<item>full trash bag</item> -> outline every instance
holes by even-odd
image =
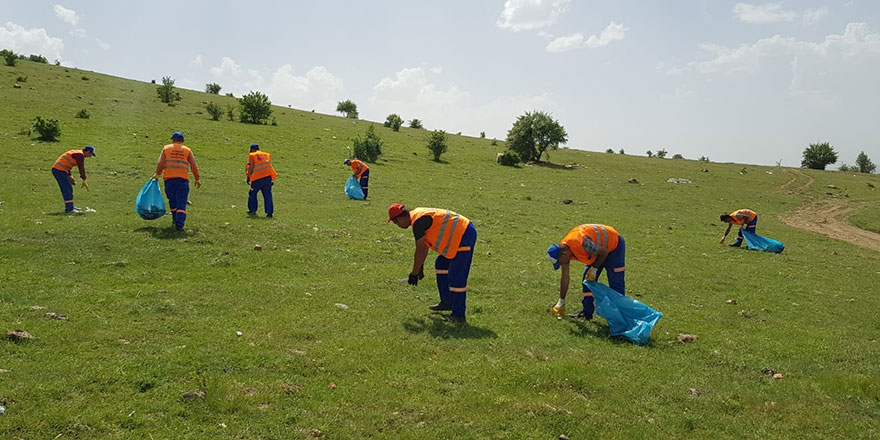
[[[777,253],[782,253],[785,247],[784,244],[779,241],[758,235],[754,232],[743,230],[743,234],[749,250],[759,250]]]
[[[364,194],[359,181],[355,176],[350,176],[347,181],[344,188],[345,192],[349,198],[359,200],[364,200],[365,198]]]
[[[640,302],[619,293],[607,286],[597,282],[584,281],[584,283],[594,295],[596,311],[598,315],[606,319],[612,336],[622,335],[635,344],[643,345],[647,343],[653,327],[663,315],[659,312]]]
[[[151,220],[159,218],[165,215],[166,211],[165,206],[165,202],[157,179],[152,178],[143,186],[136,199],[136,212],[142,219]]]

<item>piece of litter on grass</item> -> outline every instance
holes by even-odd
[[[336,385],[333,381],[329,382],[328,387],[330,389],[336,389]]]
[[[782,373],[776,373],[772,375],[773,379],[782,379],[784,377]]]
[[[0,415],[6,414],[5,413],[6,410],[4,406],[0,406]]]
[[[677,341],[681,343],[687,343],[694,342],[698,339],[698,335],[691,334],[679,333],[677,336]]]
[[[44,315],[45,319],[46,318],[66,321],[70,319],[65,315],[53,312],[49,312]]]
[[[728,299],[727,301],[726,299],[726,304],[736,305],[737,303],[738,302],[734,299]]]
[[[344,310],[349,309],[349,306],[345,304],[341,303],[335,303],[334,305],[339,308]]]
[[[227,425],[224,423],[219,423],[219,426],[222,428],[227,428]]]
[[[86,207],[84,211],[84,212],[89,213],[96,213],[96,210],[92,209],[88,207]]]
[[[240,337],[244,334],[240,331],[236,331],[236,336]]]

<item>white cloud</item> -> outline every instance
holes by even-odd
[[[199,54],[188,64],[192,67],[200,68],[203,64],[203,58],[201,54]]]
[[[804,12],[803,17],[804,24],[809,25],[815,24],[829,14],[829,9],[826,7],[815,9],[809,9]]]
[[[47,34],[46,30],[41,28],[33,28],[28,30],[23,27],[11,22],[7,22],[4,27],[0,27],[0,47],[6,48],[16,52],[28,55],[33,54],[38,54],[43,56],[50,60],[62,60],[63,42],[62,38],[51,37]]]
[[[612,42],[624,39],[628,28],[621,24],[616,23],[612,21],[600,34],[599,36],[593,35],[585,39],[581,33],[576,33],[556,38],[546,46],[546,50],[551,53],[559,53],[582,48],[589,48],[591,49],[606,46]]]
[[[274,102],[289,104],[297,108],[306,109],[314,109],[329,113],[335,110],[337,99],[344,89],[342,80],[331,73],[323,66],[316,66],[301,76],[295,75],[291,64],[285,64],[274,73],[267,89],[270,97]]]
[[[101,48],[106,51],[110,49],[111,47],[110,45],[104,42],[100,39],[99,38],[95,38],[96,41]]]
[[[762,5],[756,5],[744,3],[738,3],[733,7],[733,12],[740,21],[747,23],[763,24],[767,23],[784,22],[792,22],[798,18],[798,13],[782,9],[782,4],[781,3],[769,3]]]
[[[77,25],[80,19],[80,17],[74,10],[68,9],[59,4],[56,4],[53,9],[57,18],[73,26]]]
[[[567,6],[570,0],[507,0],[501,13],[496,23],[498,27],[515,31],[538,29],[549,26],[555,23]]]
[[[244,69],[232,59],[228,57],[222,57],[220,66],[210,67],[210,72],[214,78],[226,89],[233,90],[239,94],[261,89],[265,82],[262,76],[257,70],[251,69]]]
[[[79,38],[87,38],[88,34],[87,33],[84,29],[80,28],[76,28],[76,29],[70,31],[70,35],[72,35]]]

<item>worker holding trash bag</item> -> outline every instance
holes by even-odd
[[[76,182],[72,174],[73,167],[78,167],[80,177],[82,180],[82,187],[89,191],[89,186],[86,180],[86,173],[84,167],[84,159],[90,157],[96,157],[95,149],[92,145],[88,145],[80,150],[69,150],[62,154],[55,162],[52,167],[52,173],[60,188],[65,206],[64,212],[70,214],[82,214],[82,211],[74,206],[73,195],[73,186]]]
[[[353,177],[359,181],[363,195],[363,200],[366,200],[368,193],[368,185],[370,170],[368,166],[363,162],[357,159],[352,159],[346,158],[343,163],[350,166],[353,173]]]
[[[570,261],[575,260],[586,264],[583,276],[584,281],[595,282],[604,270],[607,274],[609,288],[625,296],[625,243],[623,238],[613,227],[599,224],[584,224],[571,229],[559,243],[549,246],[547,250],[548,257],[553,263],[554,270],[562,268],[561,275],[559,301],[550,308],[554,316],[560,317],[565,315],[565,302],[570,282]],[[587,284],[582,282],[582,310],[571,317],[591,319],[595,310],[594,297]]]
[[[194,156],[191,150],[183,144],[185,136],[180,132],[174,132],[171,137],[172,144],[164,146],[157,161],[156,172],[153,177],[163,176],[165,186],[165,190],[168,201],[173,223],[177,230],[183,230],[186,219],[186,212],[189,190],[189,175],[192,171],[195,188],[201,187],[199,170]]]
[[[720,241],[721,245],[724,243],[733,225],[737,225],[740,226],[736,241],[728,246],[735,247],[740,247],[743,241],[743,230],[755,233],[758,219],[758,215],[753,211],[749,209],[741,209],[729,214],[724,214],[719,217],[721,221],[729,224],[725,232]]]
[[[246,180],[250,185],[250,190],[248,200],[248,215],[255,215],[258,208],[258,193],[262,193],[264,202],[264,210],[268,218],[273,217],[274,209],[272,190],[272,186],[277,175],[272,164],[270,153],[261,151],[258,144],[251,144],[246,167]]]
[[[416,208],[410,211],[404,205],[395,203],[388,208],[389,221],[404,229],[412,227],[416,245],[412,270],[408,277],[408,284],[415,285],[424,277],[424,263],[430,248],[439,254],[435,261],[436,279],[440,298],[440,302],[428,308],[434,311],[452,311],[447,320],[457,323],[465,323],[467,283],[477,236],[477,232],[472,222],[467,218],[449,210],[432,208]]]

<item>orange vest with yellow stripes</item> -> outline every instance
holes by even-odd
[[[71,174],[72,169],[77,166],[72,154],[76,153],[81,153],[81,150],[70,150],[60,155],[53,165],[53,168]]]
[[[189,180],[190,164],[189,159],[192,151],[187,147],[181,144],[169,144],[163,148],[162,153],[164,166],[163,177],[165,180],[173,178],[181,178]]]
[[[591,265],[596,260],[596,255],[588,252],[584,249],[583,244],[584,238],[587,237],[599,246],[603,246],[607,248],[609,252],[615,250],[619,242],[619,236],[617,231],[613,228],[609,226],[597,224],[584,224],[574,228],[562,239],[561,244],[566,245],[572,253],[575,260]]]
[[[249,153],[249,160],[246,169],[246,173],[248,182],[252,182],[259,179],[271,176],[273,182],[277,176],[277,175],[271,162],[271,155],[272,154],[260,151]]]
[[[362,176],[369,168],[365,163],[359,160],[355,159],[356,160],[351,160],[350,164],[354,175],[359,180]]]
[[[740,209],[730,214],[733,220],[733,224],[740,225],[745,224],[754,220],[757,215],[754,211],[747,209]],[[747,218],[744,220],[737,217],[740,214]]]
[[[431,208],[417,208],[410,211],[410,218],[412,223],[424,216],[430,216],[432,219],[432,225],[426,230],[425,239],[426,245],[445,258],[451,259],[455,257],[458,251],[465,251],[470,249],[460,247],[461,241],[466,229],[470,223],[469,219],[454,212],[448,210]]]

